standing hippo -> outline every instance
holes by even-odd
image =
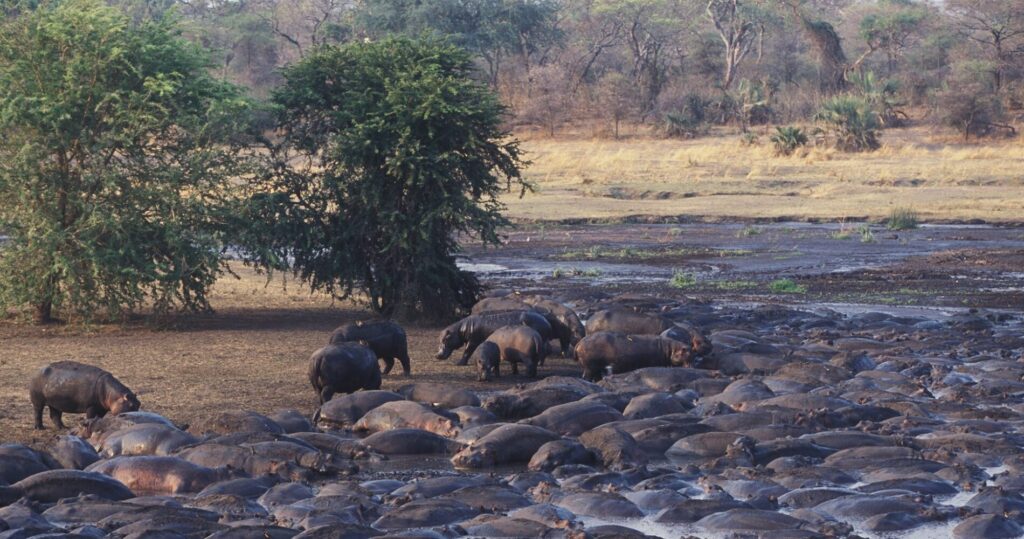
[[[402,327],[392,321],[382,320],[375,321],[362,321],[348,324],[341,326],[332,332],[329,344],[338,344],[344,342],[355,342],[364,341],[380,360],[385,361],[384,375],[389,374],[393,368],[396,359],[401,362],[404,376],[409,376],[411,372],[406,333]]]
[[[488,340],[481,344],[477,349],[474,354],[479,374],[479,381],[490,381],[495,377],[499,376],[500,372],[501,350],[497,344]]]
[[[532,311],[510,311],[506,312],[474,315],[469,316],[445,328],[440,334],[439,338],[440,344],[437,359],[447,359],[454,351],[464,345],[468,345],[457,365],[466,365],[476,348],[498,329],[507,326],[517,326],[522,325],[531,327],[541,336],[544,343],[552,337],[552,327],[543,315]]]
[[[331,399],[335,393],[351,393],[360,389],[375,390],[381,387],[381,375],[376,354],[366,345],[355,343],[337,343],[321,348],[312,355],[309,370],[309,380],[319,397],[321,405]]]
[[[50,364],[40,370],[31,380],[29,386],[29,394],[35,413],[35,429],[43,429],[42,417],[43,407],[48,407],[51,419],[56,427],[60,429],[66,428],[62,420],[62,413],[84,413],[90,418],[102,417],[111,411],[114,415],[139,409],[140,403],[135,394],[108,372],[100,368],[71,361],[63,361]]]
[[[569,357],[577,343],[586,336],[586,329],[575,311],[561,303],[539,296],[526,296],[522,300],[536,309],[543,309],[549,312],[558,320],[560,328],[555,329],[562,332],[558,335],[564,357]]]
[[[602,332],[589,335],[579,342],[575,350],[577,360],[583,368],[583,376],[586,380],[597,381],[603,377],[605,368],[610,366],[613,373],[623,373],[646,367],[690,366],[692,350],[688,344],[665,337],[644,335],[626,335],[618,333]]]
[[[494,331],[483,344],[492,343],[497,346],[500,360],[510,363],[513,374],[518,374],[518,364],[523,363],[529,377],[537,377],[537,366],[542,363],[547,350],[546,343],[538,332],[528,326],[507,326]],[[494,373],[497,377],[500,373],[500,368],[494,364]]]

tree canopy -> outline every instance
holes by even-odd
[[[247,105],[232,85],[212,79],[204,53],[180,35],[174,19],[168,17],[133,21],[127,14],[98,0],[65,0],[28,8],[0,23],[0,169],[0,230],[9,237],[0,250],[0,303],[33,307],[36,321],[46,322],[58,308],[64,317],[91,318],[100,313],[118,317],[148,301],[159,311],[178,306],[190,309],[207,309],[206,293],[219,271],[222,233],[219,212],[228,201],[223,189],[225,178],[238,172],[234,143]]]
[[[269,224],[265,230],[255,230],[247,243],[250,261],[271,269],[290,268],[311,287],[344,297],[364,291],[372,308],[383,313],[447,315],[474,302],[478,287],[475,277],[456,266],[460,235],[474,236],[489,244],[498,242],[498,227],[506,223],[496,196],[514,183],[523,190],[518,146],[501,127],[505,110],[485,84],[474,80],[471,56],[462,49],[434,39],[389,38],[382,41],[323,47],[283,71],[285,82],[274,94],[282,140],[271,149],[274,161],[271,176],[258,181],[270,189],[255,195],[249,221]]]

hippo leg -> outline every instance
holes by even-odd
[[[407,352],[403,352],[398,358],[403,368],[403,376],[411,376],[411,371],[410,360],[409,356]]]
[[[562,357],[567,358],[571,358],[571,338],[567,337],[560,338],[561,351]]]
[[[328,386],[323,388],[320,394],[320,403],[321,405],[331,400],[335,392],[332,387]]]
[[[531,359],[527,357],[528,358],[524,358],[524,363],[526,367],[526,372],[527,376],[534,379],[537,375],[538,362]]]
[[[101,408],[91,407],[86,410],[86,419],[102,418],[106,415],[107,411]]]
[[[475,350],[479,346],[480,342],[470,341],[467,345],[467,347],[460,361],[455,365],[463,366],[467,365],[470,358]]]
[[[59,429],[66,429],[66,427],[62,421],[62,412],[50,405],[49,409],[49,413],[51,420],[55,426]]]
[[[512,361],[511,364],[511,371],[513,375],[518,375],[518,361]]]
[[[602,376],[600,370],[592,369],[588,367],[585,367],[582,374],[583,379],[593,382],[597,382],[601,380]]]
[[[45,429],[42,422],[43,410],[45,405],[41,396],[33,393],[29,395],[33,406],[35,423],[34,426],[35,430],[40,430]]]
[[[394,358],[385,357],[380,359],[384,361],[385,367],[382,372],[382,374],[386,375],[390,373],[394,366]]]

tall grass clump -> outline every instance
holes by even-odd
[[[839,95],[827,100],[815,116],[815,120],[823,124],[836,149],[846,152],[874,151],[880,147],[878,135],[881,124],[878,113],[867,99],[860,97],[848,95]]]
[[[907,230],[916,229],[919,225],[919,221],[917,212],[909,208],[894,208],[889,215],[886,224],[887,228],[891,230]]]
[[[805,146],[808,142],[808,138],[805,132],[801,128],[793,126],[786,126],[784,127],[776,127],[776,133],[771,136],[770,139],[774,146],[776,155],[783,156],[787,156],[791,155],[799,148]]]

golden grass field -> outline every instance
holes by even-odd
[[[633,216],[672,218],[802,220],[883,219],[896,207],[911,207],[924,221],[963,221],[975,219],[1003,223],[1024,221],[1024,141],[1017,139],[987,141],[983,144],[964,144],[934,133],[927,127],[885,130],[882,148],[872,153],[850,154],[810,146],[789,157],[776,157],[764,129],[758,127],[759,144],[744,145],[737,134],[712,136],[694,140],[673,140],[637,135],[619,140],[564,136],[553,139],[520,134],[527,159],[532,162],[524,175],[537,189],[523,198],[505,196],[509,217],[519,221],[572,220],[614,221]]]

